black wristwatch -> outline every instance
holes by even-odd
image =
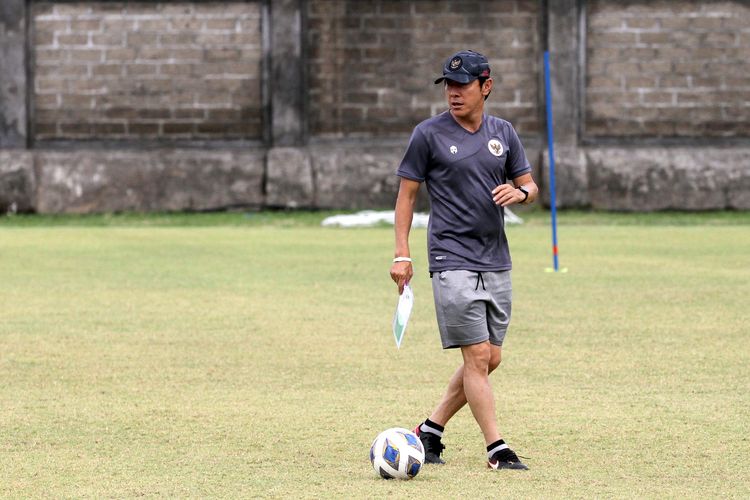
[[[518,188],[524,195],[524,199],[519,203],[524,203],[528,199],[529,193],[529,191],[523,186],[518,187]]]

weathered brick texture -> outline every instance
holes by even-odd
[[[344,208],[392,207],[398,183],[393,173],[415,124],[446,109],[442,87],[431,84],[448,55],[468,47],[489,55],[496,84],[487,111],[510,120],[524,136],[537,181],[549,201],[546,161],[539,149],[544,135],[540,61],[544,35],[551,50],[557,129],[557,202],[559,206],[630,210],[749,208],[750,204],[749,147],[750,117],[750,3],[746,0],[553,0],[60,0],[0,0],[0,60],[0,148],[19,148],[0,151],[0,211],[87,212],[134,210],[202,210],[241,206]],[[581,48],[586,67],[576,67]],[[250,138],[241,144],[220,141]],[[578,13],[588,15],[582,27]]]
[[[589,136],[736,137],[750,137],[750,2],[709,2],[694,0],[671,1],[595,0],[589,3],[588,12],[586,101],[585,130]]]
[[[488,55],[495,80],[495,88],[488,102],[489,112],[511,121],[521,134],[533,134],[541,131],[538,116],[539,27],[540,15],[537,0],[454,1],[446,0],[310,0],[308,4],[308,30],[309,118],[311,135],[322,137],[370,137],[408,133],[420,121],[445,109],[442,87],[433,85],[433,80],[440,75],[444,60],[456,51],[469,48]]]
[[[34,131],[36,139],[121,139],[125,138],[212,139],[257,138],[261,136],[261,53],[260,4],[256,2],[186,3],[117,2],[33,3],[34,109]]]

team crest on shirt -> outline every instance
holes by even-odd
[[[497,139],[493,138],[488,142],[487,146],[490,153],[499,158],[504,153],[504,149],[502,143]]]
[[[455,155],[457,152],[457,147],[455,145],[451,145],[449,149],[451,153]]]

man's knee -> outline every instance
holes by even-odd
[[[466,346],[462,346],[462,352],[464,360],[464,367],[469,370],[476,371],[482,371],[489,372],[489,367],[492,357],[491,347],[488,341],[483,343]]]
[[[501,362],[502,358],[502,351],[500,347],[492,345],[491,349],[491,353],[490,358],[488,365],[488,372],[490,373],[498,367]]]

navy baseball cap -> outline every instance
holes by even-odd
[[[443,67],[443,76],[434,81],[436,85],[447,79],[464,84],[468,83],[476,79],[490,76],[490,69],[488,59],[483,55],[477,52],[470,50],[465,50],[457,53],[447,59]]]

